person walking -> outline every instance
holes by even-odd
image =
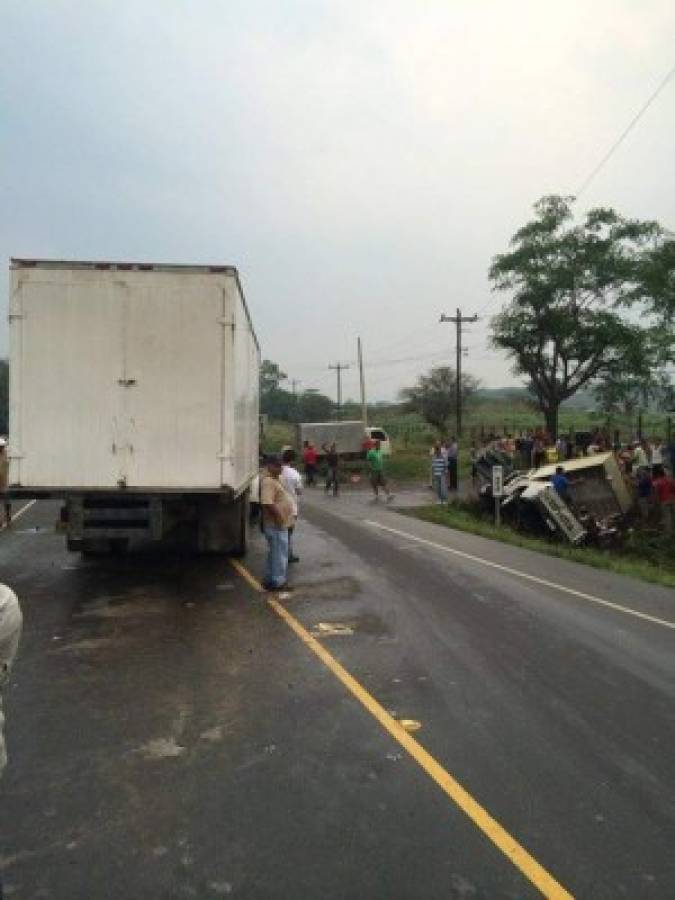
[[[287,588],[288,556],[288,528],[294,524],[293,501],[280,482],[282,462],[278,455],[270,455],[266,461],[266,471],[261,480],[260,497],[263,530],[268,546],[268,551],[263,586],[265,590],[272,591]]]
[[[0,778],[7,764],[6,747],[3,734],[4,718],[2,708],[2,692],[9,680],[10,673],[18,648],[22,624],[22,617],[18,600],[14,592],[6,585],[0,583]],[[0,900],[3,896],[2,885],[0,881]]]
[[[302,477],[298,471],[292,464],[295,460],[295,450],[289,449],[283,452],[282,458],[283,464],[280,476],[280,481],[293,503],[294,522],[288,529],[288,560],[289,564],[299,562],[299,557],[293,553],[293,536],[297,522],[299,513],[299,495],[302,493],[303,487]]]
[[[314,486],[316,479],[318,456],[317,452],[312,442],[305,440],[303,446],[303,463],[307,486]]]
[[[456,438],[452,436],[447,446],[448,487],[450,491],[458,491],[458,462],[459,450]]]
[[[9,478],[9,461],[7,453],[7,442],[4,437],[0,437],[0,501],[2,504],[4,516],[4,523],[6,527],[10,527],[11,523],[11,514],[12,508],[7,493]]]
[[[393,495],[389,489],[387,482],[384,476],[384,463],[380,440],[375,440],[375,446],[368,451],[366,459],[369,468],[371,485],[373,490],[375,500],[379,500],[379,488],[382,487],[386,494],[387,502],[393,500]]]
[[[337,496],[339,491],[338,471],[339,459],[335,441],[329,445],[323,443],[322,448],[326,454],[326,461],[328,469],[325,490],[326,494],[332,487],[333,496]]]
[[[448,475],[447,461],[443,454],[440,444],[434,445],[434,451],[431,462],[431,472],[433,488],[439,505],[448,503],[448,496],[447,473]]]

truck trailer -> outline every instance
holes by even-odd
[[[316,423],[297,423],[296,428],[296,443],[299,449],[303,448],[305,441],[312,443],[321,459],[325,457],[324,445],[335,443],[338,454],[341,459],[348,460],[361,459],[365,454],[364,447],[367,439],[380,440],[382,454],[386,456],[391,455],[391,446],[388,434],[382,428],[365,426],[361,420],[349,420],[347,421]]]
[[[258,470],[258,431],[259,348],[236,267],[12,259],[10,266],[10,357],[9,484],[11,497],[62,499],[61,521],[69,550],[87,552],[126,548],[134,538],[160,540],[181,531],[199,551],[243,554],[246,548],[249,486]]]

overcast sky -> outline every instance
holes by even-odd
[[[5,266],[10,256],[228,263],[239,268],[264,356],[279,362],[289,376],[334,395],[335,379],[327,364],[356,359],[356,335],[363,337],[370,399],[389,399],[433,364],[454,358],[454,328],[437,323],[441,312],[483,313],[467,334],[465,368],[490,387],[514,383],[507,360],[486,346],[488,319],[503,300],[490,294],[487,268],[544,193],[574,193],[675,62],[675,4],[670,0],[589,0],[463,2],[248,0],[4,0],[0,5],[0,258]],[[675,83],[673,79],[583,196],[579,209],[601,204],[675,228]],[[0,353],[7,351],[6,281],[3,277]],[[344,375],[345,396],[358,396],[355,366]]]

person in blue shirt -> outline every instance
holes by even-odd
[[[564,501],[569,502],[570,499],[569,490],[571,482],[570,481],[565,474],[562,466],[557,466],[554,474],[551,479],[552,484],[555,490]]]

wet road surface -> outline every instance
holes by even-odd
[[[82,561],[53,531],[56,505],[39,502],[0,536],[0,578],[17,590],[25,614],[24,640],[7,701],[10,764],[0,787],[0,870],[8,898],[309,898],[524,898],[542,896],[528,875],[463,810],[245,579],[223,560],[150,553]],[[675,592],[431,526],[371,503],[363,492],[330,499],[317,492],[307,498],[295,546],[302,559],[294,574],[295,592],[282,606],[392,719],[421,723],[414,737],[441,769],[454,779],[572,896],[597,898],[674,897],[675,747]],[[258,534],[245,565],[254,576],[261,572],[263,548]],[[605,607],[583,597],[609,600],[619,608]]]

